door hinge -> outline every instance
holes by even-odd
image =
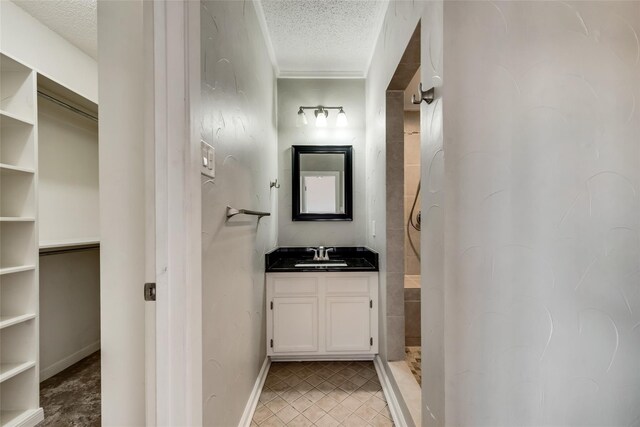
[[[270,347],[273,348],[273,339],[270,339]]]
[[[156,283],[145,283],[144,286],[144,300],[147,301],[156,301]]]
[[[371,299],[370,302],[370,308],[373,308],[373,303]]]
[[[370,346],[373,346],[373,337],[370,337]]]
[[[271,301],[270,304],[270,309],[273,310],[273,301]]]

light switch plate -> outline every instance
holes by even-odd
[[[215,178],[215,149],[211,146],[201,139],[201,153],[200,155],[201,161],[200,165],[201,169],[201,174],[206,176],[210,178]]]

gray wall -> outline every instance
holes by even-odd
[[[276,81],[253,5],[234,1],[203,1],[201,5],[202,138],[214,146],[216,153],[216,178],[214,183],[202,181],[203,359],[204,426],[229,426],[238,424],[266,354],[265,333],[265,313],[264,253],[275,247],[277,232],[277,190],[269,188],[269,182],[277,177],[277,148],[275,94]],[[273,216],[262,218],[258,224],[255,217],[239,217],[225,224],[225,210],[227,205],[240,208],[268,211]]]
[[[40,256],[39,263],[40,339],[40,360],[41,382],[82,359],[100,348],[100,249],[94,249],[62,254]]]
[[[365,176],[365,84],[363,79],[278,79],[278,176],[282,186],[278,191],[279,206],[278,227],[278,246],[307,246],[330,245],[353,246],[366,244],[366,225],[365,200],[366,189]],[[292,222],[291,167],[291,145],[352,145],[354,152],[353,178],[354,198],[353,206],[355,218],[350,222]],[[335,128],[336,109],[329,112],[328,124],[327,128],[316,128],[313,110],[307,110],[308,126],[296,128],[297,111],[301,105],[308,106],[322,105],[329,106],[343,106],[348,118],[349,123],[346,128]]]

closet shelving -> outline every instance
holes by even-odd
[[[33,426],[44,418],[39,404],[38,339],[38,239],[37,206],[37,169],[36,72],[4,55],[0,55],[0,423],[1,427],[24,426]]]

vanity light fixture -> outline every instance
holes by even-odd
[[[336,127],[346,127],[348,124],[347,116],[342,106],[331,107],[321,106],[300,106],[298,111],[297,122],[298,127],[305,126],[308,122],[304,110],[314,110],[314,114],[316,119],[315,122],[316,127],[327,127],[328,110],[339,110],[336,119]]]
[[[327,123],[328,111],[320,107],[319,109],[315,110],[316,121],[315,123],[316,127],[326,127]]]
[[[348,124],[348,122],[346,114],[342,108],[340,108],[336,120],[336,126],[339,127],[346,127]]]
[[[301,108],[300,108],[297,114],[297,120],[296,124],[298,128],[299,127],[306,126],[308,122],[307,119],[306,115],[303,109]]]

